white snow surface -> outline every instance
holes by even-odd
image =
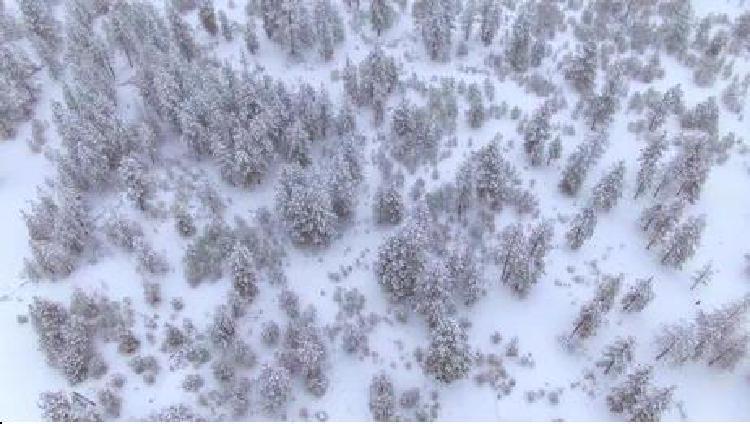
[[[649,195],[633,200],[638,151],[644,142],[626,127],[640,116],[628,111],[625,98],[610,128],[610,145],[601,161],[591,170],[577,198],[560,194],[557,184],[565,159],[586,133],[586,124],[571,117],[577,97],[550,59],[539,70],[565,89],[568,105],[553,120],[575,126],[576,136],[563,136],[563,159],[548,167],[528,167],[514,119],[488,119],[480,130],[469,128],[464,119],[465,101],[459,103],[457,147],[436,165],[440,179],[432,180],[432,167],[424,166],[406,177],[405,192],[420,175],[429,189],[452,179],[465,157],[501,133],[505,157],[519,168],[525,185],[533,184],[543,218],[572,217],[589,199],[591,187],[612,163],[624,159],[627,168],[624,197],[611,212],[599,214],[596,233],[580,250],[570,251],[563,238],[567,225],[558,223],[545,275],[523,300],[516,297],[489,270],[484,276],[488,293],[473,306],[458,312],[470,321],[469,343],[477,352],[502,354],[501,347],[490,342],[491,333],[500,332],[505,342],[517,336],[521,354],[533,356],[533,367],[508,358],[504,364],[517,384],[509,395],[498,397],[496,390],[475,384],[471,376],[447,386],[422,372],[413,357],[414,348],[428,346],[428,331],[422,319],[414,313],[407,322],[380,323],[370,335],[369,345],[378,355],[360,357],[344,353],[336,339],[328,345],[330,388],[322,398],[311,397],[296,380],[293,400],[286,410],[286,418],[298,419],[299,408],[327,412],[331,420],[369,420],[368,389],[372,375],[384,369],[392,376],[397,392],[419,386],[424,400],[432,390],[439,393],[439,420],[610,420],[622,418],[609,412],[604,398],[616,380],[599,375],[594,385],[585,379],[604,346],[621,334],[637,337],[636,363],[655,364],[655,384],[674,387],[677,404],[662,417],[668,420],[750,420],[750,360],[744,359],[731,371],[715,370],[697,362],[678,367],[654,362],[653,337],[662,325],[690,318],[699,310],[720,306],[748,292],[745,253],[750,252],[750,196],[748,176],[750,162],[739,146],[732,147],[728,162],[713,167],[697,204],[689,205],[686,215],[707,214],[706,232],[696,255],[679,271],[659,264],[659,254],[647,250],[636,220],[641,210],[650,205]],[[39,420],[38,398],[41,391],[70,389],[61,373],[47,365],[30,324],[17,324],[17,315],[26,314],[34,295],[67,302],[74,287],[103,294],[114,300],[130,297],[136,311],[136,333],[145,334],[145,318],[156,317],[159,325],[191,318],[200,330],[207,325],[215,306],[223,303],[230,284],[227,276],[192,288],[184,281],[182,257],[187,242],[176,234],[172,220],[147,217],[133,209],[120,193],[96,194],[92,216],[117,209],[139,219],[155,249],[166,254],[172,270],[158,279],[164,301],[156,307],[146,305],[132,255],[106,248],[61,281],[29,282],[23,274],[24,259],[30,256],[27,231],[21,214],[46,178],[55,178],[54,166],[45,156],[32,153],[24,141],[31,135],[30,122],[24,122],[13,138],[0,141],[0,335],[0,420]],[[381,177],[371,160],[379,145],[376,134],[387,127],[373,127],[369,108],[358,109],[358,128],[364,135],[365,178],[354,219],[327,248],[310,250],[288,244],[283,267],[291,289],[299,295],[302,305],[315,304],[320,324],[333,324],[338,308],[332,297],[336,287],[356,287],[366,296],[365,311],[387,316],[388,298],[377,283],[372,268],[379,244],[397,229],[374,225],[370,202]],[[489,50],[473,39],[467,57],[455,57],[448,63],[434,63],[426,57],[409,13],[401,13],[398,22],[382,36],[381,45],[403,64],[402,80],[414,73],[424,80],[445,76],[480,82],[488,75],[495,85],[497,103],[504,101],[528,114],[544,101],[509,79],[500,82],[482,62]],[[601,272],[624,275],[624,288],[639,278],[654,276],[655,300],[643,311],[632,315],[613,310],[595,336],[574,354],[563,348],[557,338],[570,329],[581,304],[591,298],[597,280],[591,273],[593,261]],[[369,51],[373,35],[364,16],[360,17],[367,38],[351,30],[352,14],[343,13],[347,26],[347,40],[336,48],[333,61],[324,62],[312,53],[304,61],[292,60],[258,28],[260,54],[247,56],[249,64],[262,66],[268,74],[291,83],[302,81],[326,85],[336,105],[343,95],[342,82],[330,80],[332,71],[342,69],[347,57],[357,64]],[[185,373],[201,372],[209,389],[214,383],[209,367],[168,370],[169,358],[159,350],[160,327],[155,344],[144,343],[140,352],[158,355],[162,369],[151,386],[132,373],[113,343],[97,345],[113,372],[126,374],[122,419],[139,419],[156,409],[180,402],[197,406],[197,396],[180,388]],[[227,222],[236,214],[249,220],[260,206],[273,207],[274,174],[259,186],[243,190],[223,183],[213,162],[187,160],[186,166],[204,174],[228,201]],[[279,288],[261,281],[260,294],[241,321],[241,331],[258,355],[258,364],[272,360],[273,351],[260,344],[260,322],[281,316],[275,303]],[[729,81],[721,78],[709,89],[694,85],[691,70],[662,54],[665,77],[649,85],[660,90],[682,83],[687,108],[719,93]],[[205,35],[194,10],[188,15],[198,37],[218,58],[238,63],[245,46],[239,36],[231,43]],[[43,89],[34,114],[52,123],[50,102],[61,97],[60,85],[43,71],[37,75]],[[731,18],[750,7],[737,0],[693,0],[696,14],[727,13]],[[747,122],[720,106],[720,136],[731,131],[743,138],[749,133]],[[690,290],[690,274],[711,260],[717,272],[709,286]],[[244,23],[243,1],[214,1],[232,19]],[[564,389],[556,406],[545,398],[529,403],[526,391]],[[120,57],[117,71],[120,95],[128,97],[130,69]],[[106,378],[81,383],[74,389],[92,399]],[[498,229],[517,220],[532,221],[505,210],[494,218]],[[359,259],[362,264],[337,283],[327,276]],[[166,140],[162,155],[186,156],[176,140]],[[734,72],[743,77],[750,69],[747,51],[734,63]],[[175,314],[168,301],[177,295],[185,299],[184,311]],[[59,145],[53,123],[47,132],[50,147]],[[629,82],[629,93],[649,88],[645,84]],[[666,125],[672,135],[680,126],[672,116]],[[505,16],[498,38],[502,39],[511,19]],[[461,69],[472,65],[483,71],[475,76]],[[555,47],[571,41],[558,33]],[[256,410],[248,418],[269,418]],[[388,105],[394,107],[401,95],[395,94]],[[7,2],[6,9],[13,12],[15,2]]]

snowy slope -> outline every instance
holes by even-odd
[[[696,254],[680,270],[661,265],[659,252],[644,249],[647,240],[638,227],[638,214],[653,201],[648,194],[633,201],[638,154],[645,141],[628,130],[628,123],[642,117],[626,107],[633,91],[662,90],[681,83],[687,109],[711,96],[719,96],[729,80],[720,77],[712,87],[697,87],[690,69],[665,53],[660,59],[666,75],[649,85],[632,81],[609,128],[609,146],[574,198],[561,193],[557,186],[566,158],[586,135],[588,124],[573,116],[578,96],[564,79],[554,60],[547,58],[538,70],[558,86],[568,104],[553,116],[553,122],[574,127],[575,135],[563,135],[563,158],[547,167],[529,167],[516,119],[489,117],[480,129],[469,128],[463,113],[469,107],[460,94],[455,148],[442,139],[441,150],[451,152],[434,166],[424,165],[412,174],[404,171],[404,197],[418,177],[424,178],[427,192],[453,179],[464,160],[501,133],[503,156],[517,167],[523,183],[539,197],[540,216],[556,220],[555,233],[544,276],[521,300],[498,281],[496,266],[485,269],[486,294],[472,308],[460,308],[458,316],[471,322],[467,336],[473,352],[504,354],[507,343],[516,336],[521,357],[503,357],[503,365],[516,384],[507,396],[473,379],[485,366],[475,366],[466,378],[446,385],[421,371],[413,352],[429,345],[429,333],[423,318],[413,312],[405,323],[397,321],[372,269],[380,244],[399,228],[375,225],[371,201],[381,179],[375,157],[388,125],[374,126],[370,107],[357,108],[358,131],[363,134],[364,177],[354,218],[326,248],[300,248],[277,233],[287,252],[282,264],[289,288],[299,295],[302,306],[315,305],[318,324],[334,326],[339,308],[333,297],[336,288],[357,288],[366,298],[364,313],[380,317],[369,335],[370,354],[348,354],[341,348],[339,338],[327,339],[329,389],[321,398],[307,393],[301,380],[294,379],[292,398],[281,416],[266,415],[253,405],[245,419],[301,419],[301,407],[311,412],[325,411],[331,420],[371,420],[368,401],[371,376],[384,369],[392,377],[397,393],[418,386],[425,403],[433,390],[438,396],[440,420],[618,420],[624,418],[609,411],[605,397],[621,379],[597,374],[595,363],[604,347],[618,336],[636,336],[635,364],[654,364],[654,384],[674,387],[675,405],[661,417],[666,420],[750,420],[750,362],[747,355],[729,372],[690,362],[678,367],[655,361],[654,337],[664,323],[675,323],[742,297],[748,290],[746,234],[750,234],[749,160],[742,144],[732,147],[727,162],[713,166],[697,203],[687,206],[685,216],[706,214],[706,230]],[[171,217],[144,215],[116,191],[93,194],[90,215],[100,218],[115,210],[141,221],[148,241],[167,258],[171,268],[165,275],[145,277],[136,270],[135,256],[103,243],[69,276],[57,281],[32,282],[23,275],[24,262],[31,254],[22,213],[46,178],[55,178],[55,165],[41,154],[32,154],[25,141],[31,134],[30,122],[22,123],[14,137],[0,142],[0,303],[0,382],[0,419],[7,420],[39,419],[38,394],[48,390],[74,390],[93,400],[114,372],[127,375],[120,419],[141,420],[151,412],[178,403],[193,405],[197,413],[210,418],[213,412],[200,402],[199,395],[181,390],[184,375],[197,372],[206,378],[205,392],[218,387],[208,365],[169,367],[172,358],[160,348],[166,322],[179,326],[187,317],[203,332],[217,305],[224,304],[231,285],[229,275],[193,288],[186,283],[182,260],[188,241],[178,235]],[[156,354],[162,368],[152,385],[133,373],[114,343],[96,342],[109,367],[108,376],[69,387],[60,371],[47,366],[31,325],[16,322],[37,295],[67,303],[74,288],[105,295],[114,300],[130,298],[135,312],[134,332],[144,339],[140,353]],[[513,13],[504,14],[495,46],[484,47],[479,40],[470,40],[468,56],[437,64],[428,59],[409,12],[402,12],[394,26],[383,34],[380,44],[400,62],[402,82],[413,73],[428,83],[444,76],[481,84],[489,76],[495,87],[495,105],[504,101],[528,116],[545,101],[509,78],[500,80],[484,62],[489,51],[503,52],[501,40],[513,21]],[[333,60],[325,62],[312,52],[303,60],[293,59],[264,35],[258,19],[259,54],[247,56],[248,64],[290,84],[302,82],[326,87],[337,106],[345,95],[341,81],[330,78],[350,60],[358,64],[370,51],[374,34],[369,28],[365,2],[359,17],[348,12],[343,2],[335,1],[347,26],[346,40],[336,48]],[[277,168],[259,185],[248,189],[228,186],[212,160],[195,160],[174,136],[159,148],[164,159],[154,171],[163,191],[159,195],[165,206],[174,200],[177,177],[197,172],[226,199],[225,222],[237,215],[251,222],[258,208],[273,208]],[[594,295],[598,273],[623,274],[623,291],[640,278],[654,277],[655,299],[641,312],[629,315],[616,309],[607,315],[599,331],[576,352],[565,350],[558,338],[571,330],[581,305]],[[592,187],[611,165],[623,159],[627,170],[622,200],[612,211],[599,214],[595,235],[578,250],[571,250],[564,240],[569,221],[590,199]],[[284,322],[276,300],[282,287],[261,280],[258,295],[238,323],[238,333],[251,344],[259,364],[243,373],[254,378],[263,363],[274,361],[274,350],[260,344],[260,323],[272,319]],[[184,15],[211,56],[238,66],[245,48],[241,35],[230,42],[202,31],[196,10]],[[48,147],[60,148],[49,104],[62,97],[60,83],[42,71],[37,76],[42,93],[34,109],[35,116],[50,122]],[[120,53],[115,62],[120,115],[137,116],[140,99],[130,83],[133,73]],[[750,8],[738,0],[692,0],[696,16],[726,12],[731,19]],[[739,117],[720,106],[719,136],[731,132],[746,138],[749,124],[740,117],[749,111],[746,101]],[[692,273],[711,261],[717,271],[709,285],[690,290]],[[246,18],[242,1],[215,0],[215,7],[242,24]],[[493,217],[497,231],[516,221],[529,225],[536,220],[505,209]],[[145,303],[142,284],[145,279],[158,281],[163,301],[155,307]],[[575,45],[571,27],[550,43],[560,58]],[[735,58],[733,72],[743,78],[750,70],[748,50]],[[392,110],[404,95],[423,105],[424,99],[411,89],[390,96],[387,110]],[[679,120],[672,115],[664,127],[671,136],[679,132]],[[169,299],[182,297],[185,309],[174,311]],[[350,265],[352,271],[337,281],[329,276]],[[559,404],[549,401],[546,394],[560,389]],[[527,393],[544,389],[544,396],[530,402]],[[208,214],[201,210],[197,221],[200,232]],[[491,335],[500,332],[503,343],[493,344]],[[8,1],[5,13],[15,13],[15,2]],[[157,336],[152,344],[145,340],[149,331]],[[148,330],[147,322],[156,322],[156,331]],[[62,4],[54,12],[63,20]],[[471,67],[481,70],[477,75],[465,70]],[[353,30],[358,19],[363,30]]]

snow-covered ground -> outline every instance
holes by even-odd
[[[291,398],[279,413],[267,414],[256,402],[257,392],[250,390],[250,408],[237,419],[304,419],[324,410],[329,420],[370,420],[370,381],[381,370],[391,377],[397,395],[415,386],[421,390],[420,404],[438,403],[438,420],[621,420],[629,417],[611,412],[606,397],[638,365],[653,365],[653,385],[674,388],[671,404],[660,417],[665,420],[750,420],[750,357],[746,354],[732,369],[720,369],[700,360],[678,365],[655,359],[659,352],[653,341],[663,325],[691,320],[698,311],[711,311],[747,295],[750,222],[749,160],[743,140],[730,147],[727,161],[713,165],[695,203],[686,205],[685,216],[706,215],[706,227],[696,253],[679,269],[661,264],[660,248],[645,249],[648,240],[637,222],[643,209],[655,204],[651,192],[634,199],[639,155],[645,139],[627,126],[646,115],[627,108],[632,94],[652,88],[662,92],[680,83],[686,110],[714,95],[719,105],[718,138],[731,132],[743,139],[748,133],[746,97],[741,96],[742,113],[729,112],[720,99],[733,74],[741,81],[750,73],[750,40],[737,52],[721,51],[734,66],[707,88],[694,84],[693,70],[670,54],[659,52],[664,75],[647,84],[625,77],[627,92],[607,128],[609,143],[602,158],[590,169],[577,196],[561,194],[558,186],[567,158],[589,133],[589,124],[576,112],[579,96],[560,70],[564,54],[575,52],[574,22],[582,12],[555,1],[571,22],[547,42],[548,54],[534,71],[550,80],[567,104],[552,115],[552,134],[562,136],[562,158],[545,167],[530,166],[518,128],[547,99],[530,93],[512,74],[502,76],[487,64],[490,52],[503,57],[517,11],[506,6],[516,1],[503,1],[499,32],[488,48],[473,34],[464,57],[455,53],[462,36],[456,27],[449,62],[430,61],[411,13],[412,0],[404,12],[395,0],[396,21],[378,38],[369,25],[369,0],[361,1],[360,12],[351,11],[343,1],[332,1],[343,17],[347,38],[335,47],[333,59],[325,62],[313,51],[292,59],[282,46],[266,37],[260,17],[247,17],[243,0],[214,0],[215,7],[244,28],[246,19],[256,19],[259,53],[249,55],[239,28],[232,42],[204,31],[196,9],[182,14],[203,49],[200,54],[240,66],[241,60],[290,86],[301,83],[326,87],[336,111],[347,95],[338,76],[346,64],[363,62],[376,42],[399,63],[402,86],[388,98],[384,125],[373,124],[371,107],[356,107],[364,179],[355,191],[357,203],[353,216],[326,247],[295,246],[279,227],[270,234],[286,251],[282,265],[287,288],[298,295],[302,306],[314,305],[327,349],[324,371],[330,383],[324,396],[312,396],[301,378],[294,377]],[[194,159],[171,129],[167,129],[151,172],[158,185],[156,213],[139,212],[117,186],[85,195],[97,231],[76,269],[64,278],[32,281],[24,273],[24,261],[32,256],[27,229],[22,214],[47,180],[58,176],[53,160],[30,150],[31,124],[25,120],[13,136],[0,142],[0,318],[0,420],[40,419],[39,394],[46,391],[74,391],[93,401],[116,373],[126,376],[119,419],[142,419],[163,408],[183,402],[205,419],[227,417],[214,396],[224,388],[213,376],[210,362],[199,367],[181,364],[161,348],[167,323],[180,327],[189,318],[200,333],[207,329],[218,305],[226,304],[231,285],[228,265],[220,279],[193,287],[186,282],[183,257],[191,240],[179,236],[170,210],[180,179],[196,172],[225,199],[224,221],[231,225],[236,215],[253,224],[256,210],[268,208],[276,220],[274,194],[282,160],[277,161],[262,183],[245,189],[225,183],[213,159]],[[399,321],[373,270],[379,247],[402,227],[377,225],[373,217],[373,197],[381,179],[376,153],[390,138],[390,116],[404,95],[423,105],[427,99],[405,83],[413,76],[429,85],[444,77],[481,85],[487,76],[494,86],[494,100],[484,99],[484,106],[506,104],[520,109],[520,118],[487,116],[481,128],[471,128],[464,117],[469,103],[459,93],[456,131],[441,138],[439,160],[410,172],[394,161],[404,178],[402,190],[408,211],[418,206],[408,194],[416,179],[423,178],[428,192],[454,180],[461,165],[482,147],[496,142],[506,160],[516,167],[523,185],[539,198],[538,216],[519,215],[509,207],[492,215],[496,234],[514,221],[531,225],[541,217],[554,220],[555,229],[544,273],[526,295],[520,298],[500,282],[498,265],[487,262],[481,276],[487,292],[471,307],[459,307],[456,316],[466,320],[469,347],[486,361],[473,363],[466,377],[447,384],[422,370],[414,350],[430,346],[430,331],[423,317],[411,310],[405,323]],[[96,349],[108,365],[107,374],[71,386],[60,370],[48,365],[32,323],[21,323],[36,295],[66,304],[76,288],[114,300],[130,299],[134,313],[133,333],[142,340],[138,355],[155,354],[161,368],[151,385],[133,372],[115,344],[96,340]],[[274,363],[278,349],[261,344],[261,322],[274,319],[284,328],[286,319],[277,305],[281,287],[261,276],[258,295],[236,321],[237,333],[255,351],[257,365],[236,372],[255,382],[263,363]],[[598,213],[595,233],[580,249],[572,250],[564,238],[573,216],[589,203],[594,184],[619,160],[626,168],[622,198],[611,211]],[[170,270],[162,275],[147,275],[137,269],[135,255],[110,245],[100,227],[114,210],[141,222],[146,240],[168,260]],[[600,274],[623,275],[615,308],[605,316],[597,331],[572,352],[559,339],[572,330],[581,306],[593,298]],[[367,332],[369,351],[352,354],[342,349],[339,335],[327,335],[341,318],[334,294],[337,288],[356,288],[366,299],[362,315],[377,323]],[[41,88],[33,117],[48,121],[46,150],[62,149],[50,103],[62,99],[62,84],[42,68],[34,77]],[[143,102],[133,84],[135,73],[120,50],[113,55],[119,115],[128,119],[139,116]],[[596,365],[604,348],[619,336],[637,339],[633,363],[619,376],[603,375]],[[703,16],[726,13],[728,23],[715,26],[731,31],[733,21],[750,7],[740,0],[693,0],[693,34]],[[620,298],[637,279],[653,277],[654,300],[641,312],[627,314],[619,309]],[[507,393],[477,382],[474,376],[490,368],[485,357],[498,354],[511,385]],[[693,274],[709,262],[716,271],[708,285],[691,288]],[[186,374],[202,374],[206,383],[199,393],[186,392],[181,385]],[[153,307],[144,298],[143,281],[159,283],[162,301]],[[680,133],[679,116],[670,115],[662,127],[670,140]],[[335,135],[313,149],[314,162],[325,163],[324,147],[336,146]],[[202,207],[196,207],[198,235],[210,214]],[[5,14],[21,18],[18,1],[6,1]],[[48,8],[64,23],[65,1]],[[506,357],[506,347],[517,337],[519,354]],[[414,410],[397,407],[404,419],[414,420]],[[600,67],[596,83],[602,88],[608,74]],[[180,297],[185,307],[175,312],[170,299]],[[16,41],[35,59],[34,49],[23,40]],[[750,331],[750,322],[743,320],[739,332]],[[492,247],[498,244],[496,235],[485,236]],[[491,339],[496,331],[503,337],[499,344]],[[330,277],[351,265],[341,278]],[[103,26],[107,16],[95,18]]]

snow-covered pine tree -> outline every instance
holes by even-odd
[[[590,168],[597,162],[604,152],[607,141],[605,134],[597,134],[577,146],[576,151],[569,156],[560,182],[558,186],[563,193],[573,196],[577,194]]]
[[[432,327],[430,344],[424,359],[424,367],[426,372],[433,375],[438,381],[449,383],[463,378],[468,374],[472,361],[472,357],[465,330],[453,318],[442,318]]]
[[[500,23],[500,13],[501,9],[498,0],[482,0],[482,1],[479,7],[480,27],[480,38],[484,45],[489,46],[491,45],[498,31]]]
[[[682,199],[678,199],[669,204],[658,203],[643,210],[639,219],[642,230],[647,233],[649,242],[645,248],[649,249],[656,243],[664,241],[669,233],[676,227],[680,220],[684,210],[685,204]]]
[[[376,223],[394,225],[399,224],[403,218],[405,213],[404,201],[399,186],[393,182],[387,182],[377,188],[373,202],[373,212]]]
[[[529,55],[532,42],[532,38],[528,12],[522,9],[517,16],[512,26],[509,43],[505,54],[508,62],[512,70],[520,74],[526,71],[529,65]]]
[[[313,9],[313,18],[316,35],[318,42],[318,49],[321,55],[324,60],[331,60],[333,56],[335,45],[340,44],[344,39],[345,34],[343,22],[338,10],[330,0],[317,0]]]
[[[256,276],[255,262],[249,249],[245,246],[237,243],[230,259],[231,269],[232,287],[235,292],[245,301],[251,302],[256,296],[258,292],[257,275]]]
[[[550,143],[548,148],[547,155],[547,160],[546,162],[548,166],[551,162],[559,159],[562,155],[562,141],[560,136],[556,136],[558,137],[553,138]]]
[[[642,149],[638,159],[639,165],[639,169],[636,180],[636,188],[634,198],[636,198],[647,191],[652,187],[658,164],[666,149],[666,138],[664,134],[656,134],[647,136],[647,146]]]
[[[713,276],[716,272],[711,261],[710,261],[707,263],[693,274],[692,281],[691,290],[694,290],[697,286],[701,285],[708,286]]]
[[[377,45],[359,65],[357,83],[359,104],[371,106],[374,110],[374,119],[377,124],[381,123],[386,115],[384,109],[386,100],[395,89],[399,82],[398,70],[394,59],[386,54],[384,50],[378,45]]]
[[[468,0],[464,3],[459,20],[460,28],[463,35],[463,40],[468,41],[471,36],[472,30],[477,13],[478,12],[475,0]]]
[[[485,118],[485,110],[481,91],[477,83],[473,83],[469,85],[467,93],[467,100],[469,104],[469,107],[466,112],[466,120],[471,128],[480,128],[484,122]]]
[[[614,342],[606,346],[600,360],[595,363],[600,368],[605,375],[621,375],[633,361],[635,353],[634,350],[636,342],[633,337],[625,337],[627,338],[618,337]]]
[[[607,398],[607,403],[611,412],[623,414],[631,421],[659,421],[662,413],[671,408],[674,387],[664,388],[654,387],[651,382],[652,376],[652,367],[640,367],[626,377],[625,381],[612,389]]]
[[[656,338],[657,354],[656,361],[665,359],[674,364],[680,365],[690,360],[704,362],[709,366],[715,366],[722,369],[732,369],[746,354],[750,335],[745,327],[747,310],[750,306],[750,298],[746,297],[709,312],[700,311],[692,322],[685,322],[664,326]]]
[[[183,58],[190,62],[198,56],[199,52],[199,47],[195,40],[192,27],[182,17],[179,11],[175,7],[169,6],[167,9],[167,16],[172,39]]]
[[[592,208],[584,208],[575,216],[571,222],[571,226],[566,234],[566,239],[570,248],[577,249],[581,247],[585,241],[592,237],[597,223],[596,214]]]
[[[546,144],[551,137],[549,120],[550,120],[551,111],[549,106],[545,104],[535,110],[530,121],[525,124],[524,131],[524,150],[529,157],[532,165],[537,166],[541,165],[544,160],[545,150]]]
[[[382,371],[380,373],[373,376],[369,388],[369,408],[373,418],[376,421],[389,421],[395,418],[396,412],[396,404],[394,387],[390,377]]]
[[[286,368],[280,366],[267,364],[262,367],[257,379],[257,385],[259,398],[262,409],[266,412],[272,414],[280,413],[291,398],[292,388],[292,381],[289,372]]]
[[[7,44],[0,46],[0,139],[12,136],[18,123],[29,118],[34,104],[38,96],[38,88],[32,78],[39,68],[32,63],[24,51]]]
[[[426,268],[425,236],[419,226],[409,222],[395,234],[386,239],[384,243],[380,246],[374,268],[379,283],[396,301],[405,301],[410,299],[414,296],[418,280]]]
[[[624,161],[619,161],[606,173],[594,187],[592,191],[592,205],[596,208],[605,211],[611,210],[617,203],[622,196],[625,170]]]
[[[395,12],[390,4],[389,0],[371,0],[370,7],[370,18],[371,26],[378,36],[381,36],[383,31],[388,30],[393,25],[395,14]]]
[[[655,296],[652,285],[653,277],[646,279],[637,279],[635,284],[624,295],[621,300],[621,304],[623,312],[641,312]]]
[[[63,68],[58,56],[63,46],[63,36],[60,22],[55,17],[46,1],[42,0],[19,0],[17,4],[23,17],[24,26],[30,35],[31,42],[38,55],[47,66],[51,76],[54,78],[58,78],[62,72]]]
[[[199,15],[201,24],[206,31],[212,36],[216,36],[218,33],[218,27],[216,19],[216,15],[214,7],[213,0],[201,0],[201,3],[199,7]]]
[[[249,18],[244,28],[243,37],[247,51],[254,55],[259,51],[259,41],[257,35],[255,23],[253,19]]]
[[[454,20],[457,13],[455,2],[450,0],[419,0],[413,7],[416,23],[420,29],[421,36],[427,52],[431,60],[436,61],[446,61],[450,59],[452,35],[454,27]]]
[[[303,245],[324,246],[328,244],[336,233],[336,217],[330,195],[320,180],[320,177],[305,171],[297,165],[290,165],[283,168],[276,192],[276,209],[292,239],[296,243]]]
[[[662,263],[680,268],[684,262],[693,256],[700,243],[703,231],[706,225],[704,215],[687,218],[685,222],[675,229],[669,240],[665,244],[661,261]]]
[[[690,0],[671,0],[660,5],[659,12],[664,18],[659,29],[663,43],[669,53],[680,56],[688,49],[693,26],[693,12]]]
[[[145,163],[131,155],[124,158],[119,168],[120,179],[125,189],[128,198],[142,211],[146,210],[154,189],[152,181]]]
[[[591,35],[577,47],[576,55],[568,57],[564,69],[564,73],[565,79],[571,82],[576,89],[582,94],[591,92],[594,87],[597,71],[597,64],[598,46]]]
[[[330,164],[326,172],[328,180],[327,184],[331,199],[333,211],[340,219],[348,219],[352,217],[357,204],[358,192],[358,187],[363,180],[362,161],[360,147],[356,145],[357,142],[351,139],[345,139],[340,142],[332,156]]]

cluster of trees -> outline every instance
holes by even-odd
[[[578,145],[575,151],[569,155],[560,181],[558,186],[563,193],[572,196],[576,195],[579,191],[590,169],[597,163],[604,153],[609,142],[607,133],[601,132],[594,132],[585,141]]]
[[[345,38],[345,30],[342,18],[338,9],[330,0],[316,0],[312,6],[312,13],[305,2],[297,0],[286,0],[282,1],[262,0],[259,9],[264,31],[267,37],[281,45],[293,56],[302,56],[306,50],[310,49],[317,45],[317,49],[324,60],[332,60],[336,44],[342,43]],[[251,15],[248,19],[255,19]]]
[[[50,192],[40,190],[38,200],[31,203],[30,210],[22,212],[27,227],[32,256],[27,263],[27,272],[33,277],[64,277],[68,275],[74,270],[90,239],[91,225],[87,207],[79,191],[60,186]]]
[[[578,316],[574,322],[574,326],[571,332],[562,337],[563,343],[568,347],[573,349],[580,345],[580,343],[595,335],[598,328],[603,321],[605,316],[610,312],[615,303],[615,299],[619,292],[623,276],[604,275],[601,280],[592,299],[581,306]]]
[[[418,0],[413,6],[412,11],[416,27],[418,27],[427,53],[431,60],[436,61],[448,61],[451,55],[453,30],[455,26],[455,18],[459,12],[458,7],[456,2],[451,0]]]
[[[685,322],[664,326],[662,330],[656,339],[658,353],[655,360],[665,360],[677,365],[681,365],[689,361],[702,362],[709,366],[731,370],[747,354],[747,347],[750,336],[746,329],[746,314],[750,305],[750,301],[747,297],[709,312],[699,311],[692,322]]]
[[[96,351],[95,340],[116,341],[132,327],[132,313],[127,305],[101,297],[92,296],[77,290],[73,295],[67,308],[63,303],[37,298],[29,307],[29,314],[33,328],[37,334],[40,348],[52,367],[60,370],[70,384],[79,384],[91,377],[100,377],[107,372],[107,365]]]
[[[657,243],[662,245],[662,263],[680,268],[685,262],[693,256],[700,243],[706,224],[704,215],[690,216],[680,223],[685,206],[685,202],[679,198],[669,203],[658,203],[643,210],[640,217],[641,227],[643,231],[647,233],[648,239],[647,250]]]
[[[478,28],[478,37],[485,46],[491,45],[497,34],[500,25],[501,9],[500,1],[494,0],[483,0],[479,1],[471,0],[465,3],[460,18],[460,27],[464,41],[468,41],[472,36],[476,25]]]
[[[347,140],[337,145],[329,160],[317,170],[305,169],[295,164],[284,167],[276,189],[276,209],[281,220],[294,242],[301,245],[322,246],[328,245],[337,232],[338,224],[352,218],[357,202],[357,189],[362,180],[362,160],[357,141]]]
[[[531,229],[527,236],[522,224],[513,224],[506,227],[501,233],[501,244],[499,252],[500,280],[505,284],[511,287],[514,292],[521,296],[527,294],[531,287],[537,283],[540,276],[544,274],[545,262],[545,257],[551,248],[551,242],[555,231],[551,221],[541,221]]]
[[[344,67],[342,77],[345,91],[350,99],[355,105],[372,107],[374,113],[374,121],[379,124],[385,119],[385,104],[388,98],[396,89],[399,83],[399,71],[395,59],[386,54],[382,47],[377,45],[357,67],[347,60],[346,66]]]
[[[629,421],[659,421],[663,413],[671,408],[673,395],[675,387],[669,387],[665,388],[654,386],[652,382],[652,367],[641,367],[628,375],[620,385],[614,387],[606,399],[611,412],[624,415]]]
[[[475,152],[458,170],[456,184],[458,200],[456,207],[456,212],[461,215],[469,210],[475,205],[487,206],[490,210],[497,211],[507,206],[513,206],[520,214],[536,211],[538,202],[533,193],[521,187],[521,183],[517,171],[513,165],[504,158],[497,143],[494,141]]]
[[[39,93],[33,77],[38,70],[37,66],[31,61],[23,50],[9,43],[0,45],[0,138],[10,137],[14,134],[17,123],[29,118]]]

